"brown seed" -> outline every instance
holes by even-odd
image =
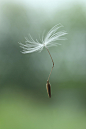
[[[51,87],[49,81],[47,81],[46,87],[49,98],[51,98]]]

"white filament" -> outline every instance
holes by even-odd
[[[48,47],[46,48],[59,45],[61,45],[55,41],[60,40],[65,40],[67,39],[61,36],[63,36],[67,34],[67,32],[65,31],[61,31],[57,32],[57,31],[60,27],[64,27],[60,24],[55,25],[48,33],[47,33],[45,37],[42,36],[42,42],[40,43],[36,38],[36,42],[31,36],[32,35],[29,35],[30,39],[26,38],[24,39],[26,39],[25,44],[19,43],[21,48],[23,48],[23,49],[22,53],[26,54],[27,53],[31,53],[37,51],[42,51],[44,47]]]

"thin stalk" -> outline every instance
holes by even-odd
[[[53,65],[51,70],[47,81],[49,82],[49,79],[52,72],[54,66],[54,62],[50,53],[47,47],[45,47],[47,50],[49,54],[52,61]]]

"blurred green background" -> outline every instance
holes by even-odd
[[[63,0],[56,2],[56,0],[47,1],[43,0],[41,2],[37,0],[30,1],[30,0],[13,1],[9,0],[1,0],[0,3],[0,129],[86,129],[86,10],[85,6],[86,2],[84,1],[78,2]],[[48,32],[52,27],[60,22],[64,27],[58,30],[65,30],[69,33],[65,37],[68,39],[64,41],[57,41],[63,45],[49,48],[51,54],[55,63],[55,66],[53,70],[50,78],[50,82],[52,87],[52,98],[49,100],[46,89],[46,84],[48,76],[52,66],[51,60],[45,47],[41,53],[37,52],[29,54],[22,54],[21,52],[22,50],[17,42],[25,43],[25,37],[28,37],[29,32],[34,39],[41,37],[43,33],[43,31]]]

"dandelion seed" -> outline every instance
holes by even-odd
[[[49,98],[51,98],[51,87],[49,81],[47,81],[46,87]]]
[[[58,40],[66,40],[66,38],[64,37],[62,37],[68,33],[65,31],[61,31],[57,32],[57,31],[60,27],[64,27],[60,24],[55,25],[51,30],[50,28],[50,30],[46,35],[44,38],[44,32],[41,40],[41,44],[37,39],[35,40],[33,39],[29,33],[29,37],[31,38],[27,39],[29,38],[24,38],[26,39],[25,44],[19,43],[21,48],[24,50],[22,52],[23,54],[30,53],[38,51],[41,52],[45,46],[45,48],[46,48],[49,54],[52,61],[53,65],[48,78],[47,83],[46,85],[49,98],[51,98],[51,87],[49,81],[50,76],[52,72],[54,66],[54,62],[50,53],[48,49],[48,48],[53,46],[62,45],[56,42]]]

